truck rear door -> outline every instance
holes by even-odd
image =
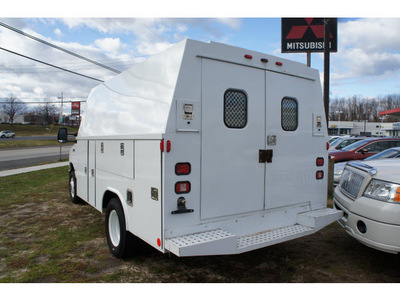
[[[265,164],[259,163],[259,149],[265,149],[265,71],[253,68],[207,59],[203,59],[202,66],[202,131],[201,180],[201,218],[204,219],[262,210],[264,206],[264,194]]]
[[[322,180],[316,180],[316,172],[325,168],[327,164],[326,153],[326,141],[323,136],[326,129],[325,120],[317,125],[323,114],[322,102],[316,101],[321,99],[320,94],[320,87],[313,80],[266,71],[266,126],[267,142],[265,147],[273,152],[272,162],[266,164],[265,209],[277,208],[314,200],[327,192]],[[317,168],[316,163],[316,157],[325,157],[324,166]]]

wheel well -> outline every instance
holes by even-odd
[[[112,198],[117,198],[119,199],[118,195],[117,195],[114,193],[110,191],[106,191],[103,197],[102,205],[103,213],[106,208],[107,208],[108,204]]]

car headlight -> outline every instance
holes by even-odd
[[[374,199],[393,203],[399,203],[400,205],[400,185],[395,184],[379,180],[373,179],[369,184],[364,193],[364,196]]]

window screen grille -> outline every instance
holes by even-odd
[[[227,127],[240,129],[245,127],[247,123],[247,98],[246,94],[242,91],[236,90],[226,90],[224,97],[224,122]]]
[[[281,122],[283,130],[288,131],[294,131],[297,129],[298,125],[298,105],[296,99],[285,98],[282,100],[281,111]]]

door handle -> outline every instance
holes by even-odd
[[[273,151],[272,149],[260,149],[259,152],[259,162],[262,163],[272,163]]]

